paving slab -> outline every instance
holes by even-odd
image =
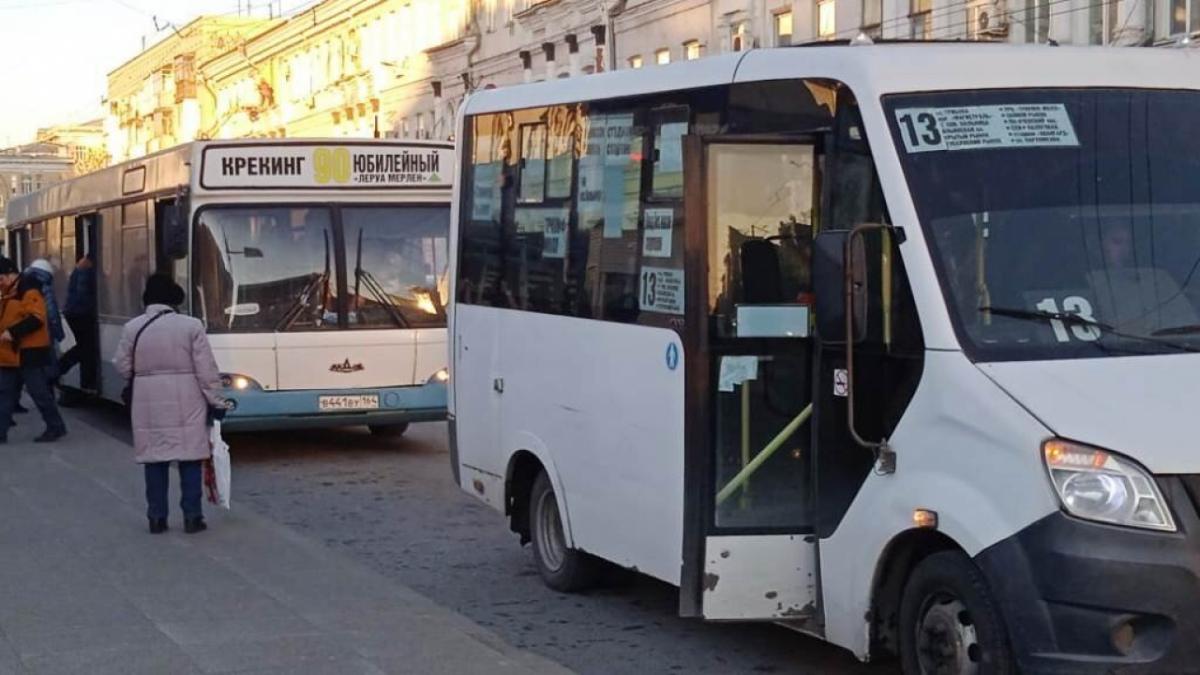
[[[30,442],[39,424],[24,422],[10,433],[10,443],[0,446],[0,626],[0,673],[288,673],[293,675],[419,673],[565,673],[570,671],[546,659],[508,644],[489,630],[360,564],[237,504],[229,512],[206,504],[210,531],[186,536],[179,520],[177,474],[172,470],[172,529],[161,536],[146,532],[143,477],[128,445],[99,431],[66,411],[71,434],[58,444],[38,445]]]

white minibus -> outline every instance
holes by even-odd
[[[750,51],[676,64],[482,92],[463,104],[453,223],[450,420],[454,474],[463,489],[506,513],[550,587],[572,591],[591,584],[601,559],[678,585],[680,615],[715,620],[780,622],[872,659],[896,655],[907,674],[1186,672],[1200,665],[1200,451],[1191,419],[1200,388],[1200,70],[1188,50],[858,44]]]
[[[41,257],[55,265],[58,302],[67,303],[69,275],[81,260],[94,265],[94,290],[95,325],[76,332],[97,336],[79,343],[99,346],[63,377],[63,384],[117,400],[124,383],[110,362],[125,321],[143,311],[140,296],[145,277],[154,271],[170,274],[188,291],[185,310],[205,323],[227,389],[229,430],[366,425],[376,434],[402,434],[410,422],[444,419],[446,410],[446,316],[449,218],[454,152],[451,144],[419,141],[289,140],[197,141],[92,173],[11,201],[8,212],[9,249],[23,266]],[[71,334],[62,346],[70,347],[78,336]]]

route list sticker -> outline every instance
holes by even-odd
[[[897,109],[895,115],[907,153],[1030,147],[1076,147],[1080,144],[1064,104],[1013,104],[1006,105]]]

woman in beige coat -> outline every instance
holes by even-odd
[[[192,533],[206,529],[202,511],[202,461],[211,457],[209,420],[211,410],[224,411],[224,403],[219,393],[222,381],[203,326],[199,320],[175,313],[174,309],[184,302],[184,291],[167,276],[156,274],[147,279],[143,300],[146,309],[144,314],[131,320],[125,325],[113,362],[126,380],[133,378],[132,421],[136,461],[144,465],[150,531],[157,534],[167,530],[169,469],[170,462],[178,462],[182,496],[180,505],[184,515],[185,532]]]

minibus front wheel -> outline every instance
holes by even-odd
[[[599,565],[597,559],[579,550],[570,547],[566,539],[561,515],[551,482],[545,471],[540,471],[531,490],[529,511],[531,540],[535,561],[540,575],[545,583],[553,589],[564,592],[571,592],[583,590],[594,585],[597,579]]]
[[[1014,663],[1002,618],[989,592],[982,573],[965,553],[955,550],[936,553],[922,560],[913,571],[905,587],[900,610],[900,647],[903,670],[906,675],[1009,675],[1015,672]]]

